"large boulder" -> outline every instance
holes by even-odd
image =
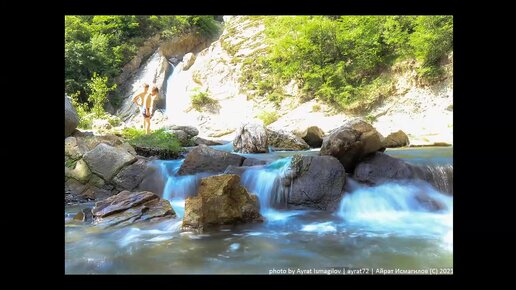
[[[113,191],[106,188],[99,187],[95,185],[91,182],[91,179],[97,175],[92,174],[89,182],[84,184],[73,178],[68,178],[65,182],[65,204],[75,204],[79,203],[86,202],[97,199],[103,199],[108,197],[112,195]]]
[[[189,175],[202,172],[208,172],[217,174],[223,172],[230,165],[241,166],[245,158],[239,155],[213,149],[205,145],[199,145],[190,151],[187,155],[178,172],[179,175]]]
[[[198,136],[195,136],[191,139],[193,143],[197,145],[201,145],[201,144],[209,146],[216,145],[223,145],[223,143],[217,141],[205,139]]]
[[[77,180],[82,183],[86,183],[90,178],[91,174],[91,172],[86,163],[83,159],[81,159],[76,162],[74,169],[65,166],[65,177],[72,178]]]
[[[320,155],[330,155],[336,157],[344,166],[347,172],[352,172],[359,161],[367,155],[382,149],[383,147],[382,141],[383,137],[373,126],[360,119],[356,119],[345,122],[347,123],[332,131],[330,135],[324,139],[320,152]]]
[[[323,142],[324,132],[323,130],[316,126],[311,126],[303,130],[295,130],[293,133],[297,136],[303,139],[310,147],[315,148],[319,148],[321,147]]]
[[[288,208],[313,208],[322,210],[333,211],[338,207],[343,194],[343,189],[346,182],[346,177],[345,170],[341,163],[335,158],[330,156],[308,156],[294,155],[289,169],[282,178],[282,182],[283,186],[290,187],[287,203]]]
[[[80,159],[89,149],[85,143],[81,141],[81,137],[75,138],[77,137],[70,136],[65,139],[65,155],[73,160],[75,160]]]
[[[176,214],[168,201],[160,198],[159,196],[151,192],[146,191],[138,192],[123,191],[104,200],[97,202],[91,212],[92,212],[95,224],[106,227],[117,226],[124,226],[143,221],[156,221],[168,218],[174,218]]]
[[[198,129],[192,126],[183,126],[172,125],[168,126],[163,127],[168,130],[180,130],[185,132],[188,136],[188,138],[191,138],[198,135],[199,133]]]
[[[79,123],[79,117],[76,110],[73,106],[69,97],[65,95],[65,138],[71,135],[77,127]]]
[[[409,179],[416,178],[417,176],[413,166],[400,159],[394,158],[386,154],[380,152],[376,152],[366,157],[356,166],[353,177],[357,181],[373,185],[389,180],[396,179]]]
[[[242,166],[250,166],[263,165],[267,164],[267,161],[254,158],[246,158],[242,164]]]
[[[202,179],[196,195],[192,197],[187,198],[185,204],[185,213],[183,221],[183,229],[206,230],[212,226],[221,225],[242,223],[261,222],[263,219],[259,212],[259,203],[256,195],[249,194],[245,187],[240,185],[240,178],[238,175],[231,174],[227,175],[219,175],[207,177]]]
[[[146,160],[141,157],[138,161],[122,169],[113,179],[113,183],[117,189],[122,190],[132,190],[136,188],[140,184],[147,173],[149,168]]]
[[[283,130],[274,131],[274,130],[267,129],[267,135],[268,139],[267,141],[269,145],[275,150],[279,150],[283,151],[289,150],[293,151],[304,150],[311,148],[304,140],[297,136],[293,134]]]
[[[358,181],[366,184],[375,185],[392,180],[401,180],[418,179],[423,180],[429,183],[436,189],[443,193],[449,194],[453,194],[453,165],[434,165],[418,166],[407,163],[400,159],[395,158],[383,153],[377,152],[364,158],[357,166],[354,171],[353,178]]]
[[[383,140],[383,147],[388,148],[393,148],[406,146],[410,145],[410,142],[408,136],[401,130],[397,131],[390,134]]]
[[[187,146],[189,141],[189,136],[185,131],[181,130],[173,129],[175,130],[170,130],[166,132],[168,132],[175,135],[181,146]]]
[[[263,125],[254,123],[245,123],[237,130],[235,139],[233,141],[233,147],[236,152],[245,153],[264,153],[268,152],[268,141],[267,132]]]
[[[92,150],[86,153],[83,158],[86,162],[91,171],[101,177],[106,181],[110,181],[120,170],[122,168],[136,161],[136,157],[135,156],[120,148],[113,147],[104,143],[101,143]]]
[[[229,165],[224,172],[224,174],[235,174],[240,176],[250,167],[248,166],[239,166]]]

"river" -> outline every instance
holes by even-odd
[[[264,274],[303,270],[307,272],[323,269],[363,268],[367,271],[362,274],[370,274],[381,268],[389,270],[400,269],[411,270],[437,268],[453,268],[453,196],[441,193],[438,185],[432,186],[424,181],[414,182],[397,181],[370,187],[363,186],[348,178],[340,208],[333,213],[314,210],[278,210],[269,205],[274,196],[272,183],[288,163],[290,156],[296,153],[318,155],[318,150],[298,152],[275,152],[264,154],[241,154],[245,156],[267,160],[270,164],[246,170],[242,177],[242,184],[250,191],[259,196],[265,223],[228,226],[206,233],[182,232],[180,228],[184,209],[184,197],[195,192],[198,179],[208,174],[180,177],[175,174],[184,160],[156,161],[154,165],[160,168],[166,181],[163,190],[163,197],[170,200],[178,218],[158,223],[132,226],[120,229],[102,230],[90,225],[84,225],[70,219],[80,210],[93,204],[65,207],[65,274],[92,273],[109,274]],[[453,169],[453,147],[430,147],[426,148],[388,149],[385,153],[414,164],[432,167],[438,176],[444,167]],[[415,195],[422,191],[439,201],[444,207],[437,211],[431,211],[420,204]],[[221,150],[231,151],[231,144],[211,147]],[[453,181],[443,176],[445,186],[453,186]]]

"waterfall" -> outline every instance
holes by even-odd
[[[190,98],[188,94],[188,89],[187,87],[189,74],[183,73],[183,62],[179,62],[176,66],[172,65],[173,70],[167,81],[165,98],[166,96],[166,114],[171,123],[175,124],[188,125],[193,122],[191,116],[184,111],[190,106]]]
[[[179,160],[175,160],[159,161],[159,167],[164,180],[163,198],[170,201],[172,206],[178,215],[182,216],[184,212],[184,200],[186,197],[194,195],[197,191],[201,178],[208,176],[208,173],[200,173],[193,175],[178,176],[177,173],[184,161],[184,159]]]
[[[286,206],[288,190],[282,183],[282,178],[287,172],[291,164],[292,157],[287,157],[275,161],[265,166],[258,166],[247,169],[242,175],[241,182],[251,193],[258,195],[260,203],[260,209],[262,214],[268,211],[272,207],[278,208]]]

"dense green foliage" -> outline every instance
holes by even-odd
[[[274,111],[270,112],[264,111],[257,115],[257,118],[263,121],[264,125],[266,126],[276,121],[279,117],[279,115]]]
[[[91,105],[91,109],[89,108],[87,103],[81,103],[78,97],[79,93],[71,94],[72,102],[76,109],[80,120],[78,127],[84,129],[90,129],[94,119],[107,119],[112,126],[116,126],[120,123],[120,119],[118,117],[107,114],[104,110],[104,105],[107,100],[108,93],[116,88],[116,83],[110,87],[107,86],[108,81],[107,77],[102,77],[94,73],[90,81],[86,83],[91,92],[88,98],[88,100]]]
[[[339,108],[349,109],[358,108],[364,110],[390,93],[393,88],[392,81],[381,75],[397,61],[410,58],[416,58],[420,64],[418,71],[421,78],[431,81],[441,76],[440,60],[453,49],[453,16],[343,16],[339,17],[315,16],[285,16],[283,17],[266,17],[264,21],[266,37],[269,47],[261,57],[252,56],[244,61],[246,68],[241,79],[248,87],[267,97],[271,101],[278,104],[283,97],[282,86],[293,79],[298,81],[303,90],[305,100],[318,98]]]
[[[108,77],[108,88],[113,84],[114,78],[120,74],[121,68],[135,56],[139,47],[151,36],[160,33],[162,40],[189,31],[193,31],[207,35],[214,35],[219,29],[213,16],[126,16],[65,16],[65,92],[69,95],[76,95],[78,103],[87,103],[92,90],[87,84],[96,72],[102,78]],[[89,102],[88,106],[93,105]]]
[[[128,140],[129,144],[135,146],[147,148],[164,149],[176,154],[182,151],[182,148],[179,141],[175,135],[166,131],[162,129],[154,131],[149,134],[145,134],[145,131],[141,129],[131,128],[125,128],[122,132],[122,137]]]

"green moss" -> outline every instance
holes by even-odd
[[[146,148],[151,148],[161,150],[166,150],[175,154],[179,153],[183,150],[178,139],[174,134],[167,132],[163,129],[157,130],[149,134],[145,134],[144,130],[133,128],[127,128],[122,131],[122,136],[127,139],[128,143],[134,146]]]

